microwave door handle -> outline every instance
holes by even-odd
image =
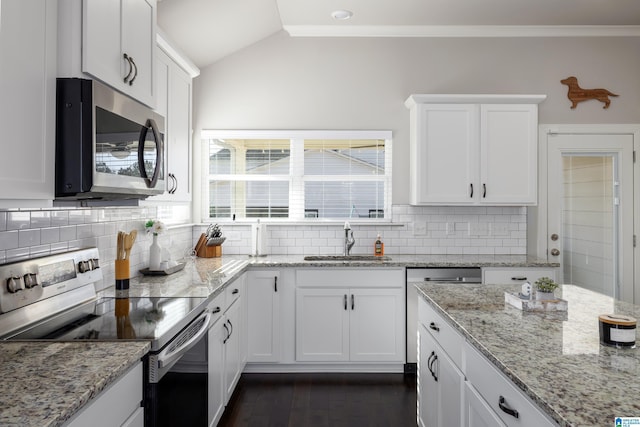
[[[154,188],[157,183],[164,161],[164,144],[155,122],[153,119],[147,119],[145,126],[142,127],[140,134],[138,146],[138,161],[141,177],[144,178],[148,188]],[[151,179],[149,179],[144,162],[144,147],[147,133],[150,127],[152,131],[157,147],[157,155],[155,168]]]

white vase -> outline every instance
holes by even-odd
[[[162,249],[158,243],[158,238],[157,234],[153,234],[153,241],[149,248],[149,270],[160,270],[161,259]]]

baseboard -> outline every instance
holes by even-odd
[[[243,372],[248,373],[346,373],[404,373],[404,364],[400,363],[390,364],[305,364],[307,363],[283,364],[247,363]]]

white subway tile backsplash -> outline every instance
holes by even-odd
[[[4,232],[0,232],[0,250],[14,249],[19,247],[19,231],[6,231]]]
[[[27,259],[30,258],[30,251],[28,247],[24,248],[11,249],[6,251],[6,262],[10,262]]]
[[[19,238],[19,246],[20,248],[33,246],[40,245],[40,232],[39,228],[34,230],[19,230],[18,234]]]
[[[63,226],[68,225],[69,211],[65,210],[59,210],[57,211],[51,211],[51,226]]]
[[[60,241],[60,228],[56,227],[49,228],[44,228],[40,230],[40,240],[41,244],[47,244],[56,243]]]
[[[8,211],[6,221],[6,230],[17,230],[30,228],[31,217],[29,211]]]
[[[49,227],[51,224],[51,220],[50,211],[35,211],[31,212],[30,221],[30,228],[34,229],[39,228]]]

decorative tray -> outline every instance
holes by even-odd
[[[551,299],[547,300],[527,299],[521,298],[519,293],[505,292],[505,302],[523,311],[540,312],[567,311],[568,309],[568,301],[561,299]]]
[[[174,266],[163,270],[149,270],[149,268],[146,268],[139,270],[143,275],[168,275],[172,274],[181,270],[185,267],[186,263],[185,262],[181,262]]]

